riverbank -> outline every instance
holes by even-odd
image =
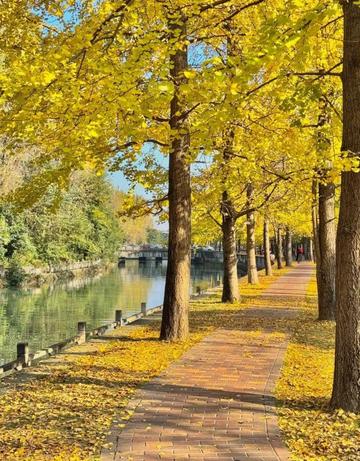
[[[146,303],[148,307],[159,306],[163,300],[166,272],[166,264],[158,264],[153,263],[141,264],[137,261],[127,261],[125,266],[112,268],[104,273],[89,277],[79,277],[63,283],[43,285],[39,288],[7,289],[0,290],[0,365],[13,361],[16,357],[17,343],[22,342],[29,342],[30,354],[71,337],[77,334],[78,322],[86,322],[88,331],[113,322],[115,317],[115,310],[121,309],[124,317],[140,312],[142,303]],[[210,286],[215,286],[222,274],[222,270],[207,266],[202,267],[195,266],[191,267],[192,292],[197,293],[197,287],[204,289]]]
[[[200,298],[192,302],[190,315],[191,333],[189,341],[179,344],[158,342],[159,317],[154,317],[133,327],[123,327],[114,331],[112,336],[92,340],[88,343],[74,348],[61,355],[6,379],[3,383],[4,394],[0,400],[3,411],[0,415],[0,459],[9,461],[28,460],[34,461],[51,460],[61,461],[94,460],[105,446],[111,422],[117,418],[120,427],[131,417],[126,408],[126,404],[137,388],[158,374],[187,350],[216,328],[232,324],[237,313],[253,302],[262,291],[286,271],[277,271],[273,277],[267,278],[260,275],[260,286],[248,286],[245,278],[241,280],[243,299],[238,305],[219,303],[219,292],[208,298]]]
[[[30,266],[26,267],[12,266],[8,268],[0,268],[0,288],[38,288],[45,285],[68,282],[75,279],[92,277],[103,273],[116,265],[116,261],[102,260],[91,260],[87,261],[79,261],[69,262],[53,266],[34,267]]]
[[[283,369],[277,388],[278,409],[283,438],[293,454],[291,460],[312,461],[354,461],[359,459],[360,433],[360,417],[342,412],[331,412],[327,407],[333,371],[333,323],[316,322],[316,296],[312,282],[306,300],[295,299],[283,293],[277,297],[266,298],[261,296],[268,287],[287,271],[275,271],[274,277],[268,278],[260,275],[260,286],[249,286],[245,279],[241,279],[242,302],[234,305],[219,303],[220,292],[192,301],[190,315],[191,337],[186,343],[176,344],[158,342],[160,316],[144,319],[135,326],[118,328],[110,336],[94,339],[63,354],[5,380],[0,401],[3,412],[0,416],[0,459],[5,461],[95,461],[108,448],[109,427],[115,424],[121,431],[135,410],[127,404],[137,389],[159,374],[188,350],[218,328],[243,332],[250,342],[256,340],[265,352],[270,344],[261,340],[262,332],[271,333],[271,340],[282,342],[285,336],[290,336]],[[284,309],[289,315],[278,320],[270,316],[259,316],[264,309]],[[244,359],[257,364],[257,355],[249,352],[244,355]],[[255,310],[255,315],[245,318],[238,313]],[[223,407],[229,401],[224,397]],[[197,424],[195,432],[200,430]]]

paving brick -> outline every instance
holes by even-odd
[[[250,339],[244,331],[219,329],[190,350],[178,361],[174,363],[159,377],[144,386],[135,396],[137,407],[131,420],[122,430],[114,426],[110,440],[115,441],[113,450],[103,454],[102,461],[151,461],[155,460],[174,461],[286,461],[289,455],[281,439],[276,416],[275,400],[273,396],[274,385],[279,374],[287,344],[277,342],[268,330]],[[284,297],[290,300],[304,296],[306,287],[313,270],[311,265],[301,264],[282,277],[263,293],[263,297],[270,300],[275,297]],[[239,316],[276,318],[295,315],[288,308],[253,308],[239,311]]]

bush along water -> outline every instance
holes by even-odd
[[[0,204],[0,266],[4,267],[5,283],[9,286],[18,286],[26,282],[27,268],[57,267],[67,263],[78,261],[108,260],[113,258],[123,240],[123,236],[112,200],[114,192],[112,187],[104,177],[84,172],[74,174],[67,191],[59,191],[54,187],[50,186],[46,194],[35,205],[19,211],[13,204]]]

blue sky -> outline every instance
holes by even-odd
[[[128,191],[130,187],[129,183],[121,171],[114,173],[109,173],[109,177],[112,184],[118,189],[122,191],[127,192]],[[140,185],[136,185],[136,186],[135,190],[136,194],[143,196],[145,195],[144,190]]]

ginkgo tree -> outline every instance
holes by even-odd
[[[302,5],[297,4],[296,13],[309,33],[312,29],[313,33],[304,36],[304,40],[299,49],[303,56],[307,56],[312,47],[317,47],[318,43],[311,40],[321,29],[332,25],[340,35],[340,40],[334,40],[335,54],[338,54],[337,47],[342,44],[341,61],[328,68],[318,69],[315,62],[310,69],[299,69],[302,75],[315,76],[320,78],[341,76],[342,88],[342,113],[335,109],[341,121],[342,131],[342,164],[340,209],[337,233],[336,252],[336,335],[334,384],[331,403],[333,407],[340,407],[346,410],[358,412],[360,408],[360,360],[359,330],[360,316],[359,285],[360,263],[359,244],[360,226],[359,222],[360,186],[359,160],[360,142],[359,134],[360,130],[359,104],[360,94],[358,82],[360,77],[360,51],[357,45],[360,39],[360,8],[357,1],[337,1],[333,0],[309,6],[305,13]],[[303,61],[297,60],[301,65]]]
[[[319,316],[319,320],[333,320],[335,313],[335,238],[336,230],[335,207],[335,187],[344,164],[339,154],[340,150],[341,112],[341,93],[339,71],[342,61],[342,51],[340,46],[342,34],[339,24],[340,16],[330,17],[314,26],[314,34],[311,38],[304,37],[292,51],[303,50],[301,61],[297,62],[296,67],[291,61],[287,65],[287,72],[293,76],[288,81],[290,96],[284,101],[284,105],[293,115],[293,123],[303,131],[307,131],[313,144],[308,147],[317,152],[317,158],[313,174],[314,208],[314,240],[317,263],[316,269],[317,273]],[[339,14],[339,10],[334,7],[334,13]],[[327,13],[331,14],[331,8],[326,8]]]
[[[324,203],[319,203],[319,215],[325,222],[328,218],[320,212],[320,207],[331,202],[337,175],[341,171],[341,196],[336,252],[336,307],[337,329],[335,377],[332,404],[353,411],[360,411],[360,347],[358,337],[360,319],[359,282],[360,278],[359,225],[360,181],[359,177],[360,123],[360,93],[358,81],[360,77],[360,8],[357,1],[248,0],[160,0],[149,3],[138,0],[101,0],[97,2],[16,0],[0,6],[1,31],[0,48],[0,131],[8,150],[35,147],[48,168],[17,191],[16,198],[24,202],[35,200],[53,181],[66,188],[71,170],[89,167],[101,173],[110,165],[122,169],[127,176],[154,190],[158,203],[165,201],[169,216],[169,261],[166,282],[161,338],[168,340],[186,339],[188,330],[191,224],[191,165],[203,154],[211,157],[210,167],[199,176],[211,178],[215,186],[213,194],[204,184],[203,194],[211,200],[212,212],[225,219],[235,206],[238,192],[244,190],[238,204],[251,223],[250,211],[270,194],[262,186],[275,182],[284,196],[291,190],[315,178],[320,197],[326,196]],[[263,132],[246,125],[274,97],[279,109],[266,122],[256,119]],[[270,124],[282,118],[283,132],[279,135]],[[342,77],[343,109],[338,109],[341,93],[339,76]],[[340,157],[338,130],[343,130]],[[158,156],[170,163],[165,169]],[[319,226],[319,231],[330,234],[329,229]],[[229,42],[237,44],[229,54]],[[165,178],[169,189],[163,195]],[[149,146],[157,146],[156,153],[150,151]],[[337,83],[326,83],[329,79],[337,79]],[[304,177],[312,170],[310,180]]]
[[[250,283],[254,281],[251,271],[256,271],[255,241],[253,239],[255,224],[249,217],[260,212],[267,216],[267,223],[274,207],[280,201],[288,204],[299,189],[303,195],[304,189],[308,188],[308,196],[311,196],[311,182],[312,170],[316,160],[315,154],[304,150],[306,136],[299,135],[297,128],[288,126],[290,122],[278,108],[277,98],[270,105],[271,98],[262,94],[259,105],[252,100],[253,108],[248,104],[247,117],[242,118],[242,126],[235,126],[232,141],[232,150],[227,152],[226,162],[224,165],[223,150],[218,148],[219,153],[214,156],[212,165],[201,172],[194,180],[194,205],[198,222],[203,219],[210,220],[218,226],[223,236],[224,270],[223,302],[233,302],[238,294],[236,239],[236,222],[242,217],[246,217],[247,226],[248,272]],[[266,253],[269,272],[269,244],[266,244]],[[287,149],[291,138],[292,150]],[[249,197],[249,185],[251,189],[251,197]],[[270,132],[271,139],[265,135]],[[228,140],[223,138],[224,144]],[[235,277],[230,276],[235,273]]]
[[[262,4],[263,0],[240,4],[231,0],[158,2],[151,5],[135,0],[103,1],[94,3],[63,2],[27,3],[28,15],[37,25],[36,41],[22,53],[6,55],[6,65],[1,77],[3,116],[0,128],[7,136],[38,147],[43,153],[43,158],[52,160],[51,167],[42,177],[36,179],[39,186],[35,189],[29,184],[17,192],[17,199],[27,201],[34,189],[39,195],[42,185],[56,181],[65,187],[70,171],[84,166],[103,171],[111,159],[127,173],[136,175],[136,160],[143,157],[144,147],[147,143],[156,144],[169,159],[169,259],[164,304],[164,316],[161,337],[165,339],[184,339],[188,330],[187,312],[189,295],[191,190],[190,185],[190,165],[200,149],[208,149],[212,131],[219,120],[231,118],[232,114],[229,110],[231,98],[222,105],[222,96],[229,92],[235,99],[239,85],[248,84],[249,69],[253,74],[264,64],[254,58],[238,73],[236,81],[228,89],[222,59],[212,51],[223,48],[224,40],[216,34],[229,17],[233,19]],[[200,66],[194,69],[189,66],[189,46],[198,44],[205,50],[210,48],[209,59],[201,58]],[[258,53],[259,45],[252,55]]]
[[[360,118],[359,114],[360,94],[359,86],[360,70],[360,50],[357,45],[360,39],[360,7],[356,1],[351,0],[346,2],[341,2],[344,18],[343,65],[342,77],[343,93],[343,118],[342,151],[357,164],[351,171],[343,171],[341,181],[341,192],[339,222],[337,235],[336,310],[337,327],[336,333],[335,373],[332,400],[333,406],[356,412],[360,411],[360,345],[359,338],[360,316],[360,300],[358,294],[360,290],[360,255],[359,251],[360,231],[360,175],[358,166],[360,157]]]

